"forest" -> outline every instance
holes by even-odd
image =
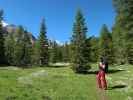
[[[117,14],[115,19],[115,23],[111,31],[110,32],[106,24],[103,24],[99,33],[99,37],[92,36],[90,37],[87,36],[88,28],[85,23],[87,23],[83,14],[81,10],[79,8],[76,13],[75,20],[73,23],[71,36],[70,41],[68,41],[62,45],[56,43],[56,41],[48,39],[47,36],[47,31],[46,26],[45,19],[42,19],[40,26],[40,30],[39,37],[33,41],[31,41],[31,35],[28,35],[28,31],[22,26],[21,25],[16,27],[15,31],[9,32],[3,28],[2,23],[4,19],[4,11],[0,9],[0,51],[1,49],[0,56],[0,64],[2,65],[19,66],[28,67],[34,65],[43,66],[47,66],[51,64],[52,63],[61,62],[68,63],[72,64],[73,68],[73,70],[81,72],[90,69],[90,67],[89,63],[94,63],[98,62],[101,56],[106,57],[110,65],[111,64],[133,64],[133,36],[132,32],[133,32],[132,28],[133,24],[132,14],[132,1],[128,1],[124,0],[121,1],[117,0],[113,0],[113,4],[116,12]]]
[[[4,9],[1,8],[0,13],[0,100],[132,100],[133,98],[133,47],[133,0],[112,0],[112,4],[116,14],[113,26],[111,29],[104,22],[98,36],[89,36],[89,27],[87,26],[89,23],[86,19],[85,15],[80,7],[75,13],[75,17],[73,21],[73,25],[71,27],[71,35],[69,41],[62,43],[57,42],[59,41],[49,39],[47,29],[48,31],[46,16],[42,19],[39,27],[39,35],[37,38],[26,28],[22,25],[13,25],[15,24],[4,26],[5,14]],[[101,57],[105,59],[109,65],[106,73],[100,67],[100,61]],[[98,79],[105,80],[106,88],[102,89],[98,86],[97,79],[103,75],[104,77]],[[105,65],[103,62],[101,66]]]

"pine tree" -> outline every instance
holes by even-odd
[[[115,49],[118,51],[122,51],[120,52],[116,52],[119,54],[121,53],[122,57],[123,58],[118,57],[122,60],[123,60],[124,63],[128,63],[133,64],[133,43],[132,45],[133,37],[133,1],[131,0],[113,0],[113,2],[115,9],[117,13],[116,21],[114,26],[113,35],[114,35],[113,40],[119,39],[118,40],[120,41],[119,44],[116,42],[118,41],[114,41],[115,45]],[[120,46],[117,45],[119,45],[120,43]]]
[[[24,43],[23,45],[22,43],[22,39],[24,32],[24,30],[22,26],[18,26],[20,27],[17,27],[16,32],[14,34],[14,42],[15,40],[14,47],[14,53],[13,57],[14,65],[19,66],[23,65],[22,64],[23,48]]]
[[[9,33],[5,38],[5,48],[6,52],[5,52],[7,59],[9,65],[24,66],[30,65],[31,63],[31,52],[32,54],[31,50],[32,46],[30,39],[30,36],[28,34],[24,29],[22,26],[21,26],[17,27],[17,28],[15,33]]]
[[[62,50],[63,50],[62,46],[57,43],[57,52],[56,50],[57,54],[57,59],[56,57],[57,61],[58,62],[62,62],[63,60],[63,55]]]
[[[62,59],[63,57],[63,62],[70,62],[70,52],[69,54],[70,50],[69,45],[67,42],[62,46],[62,57],[63,55]]]
[[[6,63],[5,52],[4,41],[5,41],[4,37],[4,33],[2,25],[3,15],[3,10],[0,10],[0,65],[2,65]]]
[[[126,63],[126,58],[127,60],[126,53],[126,43],[125,34],[123,26],[123,16],[122,15],[118,15],[116,18],[116,21],[112,31],[112,36],[113,44],[113,48],[115,52],[114,51],[115,58],[114,62],[115,60],[115,63],[119,64],[123,64]]]
[[[46,34],[46,26],[45,25],[44,18],[41,23],[40,33],[39,40],[38,39],[39,43],[40,47],[39,45],[39,49],[40,53],[39,51],[40,58],[40,65],[42,66],[46,65],[47,66],[49,62],[49,58],[48,45],[48,40]]]
[[[39,65],[40,63],[40,55],[39,51],[40,53],[39,48],[40,48],[39,41],[37,39],[36,42],[35,42],[33,47],[32,48],[31,61],[32,65]]]
[[[112,34],[113,40],[113,44],[115,52],[115,59],[116,63],[121,64],[123,64],[127,62],[126,47],[126,36],[127,32],[126,34],[125,29],[126,20],[125,20],[126,18],[124,14],[122,13],[125,12],[126,8],[125,10],[125,5],[123,5],[125,1],[126,0],[120,0],[122,1],[118,0],[113,0],[113,2],[115,9],[117,13],[117,15],[115,21],[115,25],[114,25]]]
[[[86,43],[85,45],[86,38],[87,28],[85,24],[85,20],[80,10],[78,10],[77,13],[75,20],[76,18],[76,20],[73,27],[73,32],[71,41],[72,47],[72,51],[73,49],[72,54],[73,54],[72,57],[73,57],[72,60],[73,66],[73,70],[76,72],[81,72],[88,71],[86,70],[90,67],[86,66],[86,65],[88,62],[86,58],[86,56],[84,52],[86,49]]]
[[[19,66],[26,66],[30,64],[31,62],[31,46],[32,46],[29,35],[28,34],[24,29],[22,26],[19,26],[16,30],[16,31],[13,35],[14,43],[14,47],[13,48],[14,52],[13,57],[14,65]]]
[[[110,32],[108,30],[106,25],[103,25],[102,29],[101,30],[99,42],[99,52],[100,56],[106,57],[107,58],[109,63],[112,64],[113,62],[113,47],[112,36]]]
[[[85,59],[89,62],[87,63],[91,62],[91,46],[90,39],[92,38],[87,38],[85,41],[85,46],[84,51]]]
[[[51,43],[50,56],[50,61],[51,63],[55,63],[58,62],[58,43],[57,45],[56,41],[52,41]]]
[[[25,29],[24,33],[23,37],[24,36],[22,41],[23,43],[23,65],[30,65],[31,64],[31,60],[32,48],[32,44],[30,38],[30,36],[29,36],[27,31]]]
[[[99,40],[97,39],[100,39],[93,36],[87,39],[87,43],[88,51],[89,51],[88,56],[90,60],[89,61],[93,62],[91,63],[96,63],[98,61],[99,55],[99,45],[98,44]]]
[[[125,6],[126,5],[128,6],[124,8],[126,8],[126,11],[124,13],[126,17],[126,20],[124,21],[127,21],[125,28],[125,32],[127,32],[126,38],[127,42],[126,41],[127,44],[126,45],[127,49],[126,47],[127,56],[127,60],[129,64],[133,64],[133,42],[132,44],[133,38],[133,1],[132,0],[128,0],[125,2]]]
[[[7,60],[8,64],[10,65],[14,65],[14,58],[13,60],[14,52],[15,47],[14,49],[15,44],[14,46],[15,41],[14,40],[13,33],[9,34],[5,37],[5,53]]]

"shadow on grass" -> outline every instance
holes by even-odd
[[[42,96],[42,99],[45,100],[52,100],[52,98],[48,96]]]
[[[108,70],[107,74],[110,74],[117,73],[125,70],[113,69],[109,69],[111,70]],[[97,71],[89,71],[81,73],[82,74],[97,74],[99,72]]]
[[[87,72],[85,73],[87,74],[98,74],[98,71],[89,71]]]
[[[88,75],[89,74],[97,74],[99,72],[97,71],[84,71],[80,72],[75,72],[78,74]]]
[[[127,86],[128,85],[123,85],[119,84],[121,85],[116,85],[108,88],[107,90],[111,90],[118,89],[126,88]]]
[[[47,67],[52,68],[60,68],[67,67],[69,66],[63,65],[50,65]]]
[[[107,74],[111,74],[121,72],[126,70],[113,69],[112,69],[108,71]]]

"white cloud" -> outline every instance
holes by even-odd
[[[59,41],[60,40],[55,40],[57,44],[62,45],[63,45],[63,42]]]
[[[2,22],[2,23],[4,27],[8,25],[9,24],[3,21]]]
[[[49,38],[49,40],[54,41],[56,41],[57,44],[61,45],[65,44],[64,43],[60,41],[53,38]]]

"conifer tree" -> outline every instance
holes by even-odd
[[[125,0],[125,5],[126,5],[128,6],[124,8],[126,8],[126,12],[125,10],[124,15],[126,16],[126,20],[124,21],[128,21],[126,23],[125,29],[126,34],[127,32],[126,38],[127,42],[126,40],[126,47],[127,57],[127,61],[129,64],[133,64],[133,42],[132,44],[133,40],[133,1],[131,0],[127,0],[126,2]]]
[[[19,26],[16,30],[16,31],[13,35],[14,42],[13,51],[14,49],[13,56],[14,65],[19,66],[26,66],[30,64],[31,62],[31,46],[32,46],[29,35],[28,34],[24,29],[22,26]]]
[[[113,25],[112,36],[113,44],[113,48],[115,52],[114,51],[114,56],[115,58],[114,59],[115,63],[119,64],[123,64],[126,63],[126,58],[127,60],[126,53],[126,43],[125,34],[123,26],[122,22],[123,24],[123,16],[121,15],[117,15],[114,26]]]
[[[79,73],[81,72],[88,71],[86,70],[90,67],[86,66],[88,62],[86,58],[85,52],[86,48],[86,43],[85,45],[86,41],[86,38],[87,28],[85,24],[85,20],[80,10],[78,10],[76,15],[75,22],[73,28],[73,32],[71,40],[72,48],[73,51],[72,52],[73,56],[72,54],[73,59],[72,57],[73,69],[74,71]]]
[[[46,34],[46,28],[44,20],[44,18],[41,23],[40,32],[38,43],[39,43],[39,50],[40,60],[40,64],[41,66],[45,66],[46,65],[47,66],[49,62],[49,58],[48,45],[48,40]]]
[[[22,26],[21,26],[17,27],[17,28],[15,33],[9,33],[5,38],[5,54],[7,58],[8,64],[11,65],[22,66],[26,66],[31,64],[31,52],[32,54],[31,50],[32,46],[30,39],[30,36],[28,34],[24,29]]]
[[[15,41],[14,40],[13,33],[8,34],[5,38],[5,54],[7,59],[7,63],[10,65],[14,65],[14,61],[13,56],[14,56],[14,52],[15,46],[14,48],[15,44],[14,46]]]
[[[4,33],[2,25],[3,15],[3,10],[0,10],[0,65],[2,65],[6,63],[5,53],[5,49],[4,42],[5,41],[4,37]]]
[[[62,46],[62,54],[63,58],[62,56],[63,60],[62,58],[63,62],[69,62],[70,60],[70,52],[69,54],[70,50],[69,45],[67,42]]]
[[[23,37],[24,36],[22,41],[23,43],[23,64],[26,65],[31,65],[31,60],[32,48],[32,44],[30,38],[30,36],[29,36],[27,31],[25,29],[24,33]]]
[[[58,62],[58,56],[57,58],[58,54],[58,43],[57,45],[56,41],[52,41],[51,43],[50,56],[50,61],[51,63],[55,63]]]
[[[39,65],[40,63],[40,54],[39,51],[40,53],[39,49],[40,47],[39,42],[40,41],[36,40],[33,47],[32,48],[31,61],[32,65]]]
[[[110,32],[108,30],[106,25],[103,25],[101,30],[99,42],[99,52],[100,56],[106,57],[107,58],[109,63],[112,64],[113,62],[113,49],[112,36]]]
[[[93,62],[91,63],[96,63],[98,61],[99,55],[99,48],[98,41],[99,43],[98,39],[100,39],[93,36],[91,37],[90,37],[86,40],[88,49],[88,54],[87,52],[89,59],[89,61]]]
[[[14,53],[13,57],[14,65],[19,66],[21,66],[23,61],[22,62],[23,50],[23,45],[24,45],[22,41],[23,33],[24,35],[24,30],[22,26],[18,26],[20,27],[17,27],[16,32],[14,34],[14,42],[15,40],[14,47]]]
[[[121,56],[123,57],[119,57],[122,61],[123,60],[124,63],[128,63],[133,64],[133,43],[132,45],[133,37],[133,1],[131,0],[113,0],[113,2],[115,9],[117,13],[116,20],[113,30],[113,40],[119,40],[119,43],[118,41],[114,41],[115,46],[114,44],[116,51],[117,49],[117,54],[123,55]],[[117,60],[118,58],[118,57],[116,58]]]

